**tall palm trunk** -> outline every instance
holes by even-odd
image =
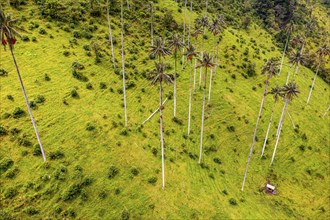
[[[37,138],[40,148],[44,161],[45,163],[46,161],[46,156],[41,141],[36,124],[33,116],[32,111],[30,107],[30,105],[26,92],[24,86],[19,69],[18,64],[17,64],[13,50],[13,46],[11,45],[9,45],[10,50],[16,69],[20,83],[20,84],[24,97],[28,110],[30,118],[34,128],[35,133],[37,137]]]
[[[111,23],[110,19],[109,6],[109,0],[106,1],[107,13],[108,28],[109,30],[109,41],[111,45],[112,59],[113,64],[114,68],[115,70],[116,68],[115,59],[114,52],[113,39],[112,34]]]
[[[190,44],[190,40],[191,30],[192,16],[192,0],[190,2],[190,15],[189,19],[188,34],[188,46]]]
[[[213,71],[211,68],[210,73],[209,88],[208,99],[208,103],[207,103],[209,106],[210,102],[211,95],[212,81],[212,77]]]
[[[205,12],[207,16],[208,13],[208,0],[204,1],[206,2],[206,7]]]
[[[122,48],[121,46],[122,60],[122,70],[123,86],[124,104],[124,113],[125,123],[125,127],[127,127],[127,113],[126,96],[126,90],[125,67],[125,60],[124,43],[124,26],[123,9],[123,0],[121,0],[121,40]]]
[[[195,57],[194,68],[194,78],[193,89],[195,93],[196,89],[196,77],[197,73],[195,72],[197,72],[196,65],[197,60]]]
[[[278,127],[278,129],[276,137],[277,137],[275,146],[274,150],[270,164],[270,166],[271,166],[274,160],[275,155],[278,144],[280,138],[280,134],[281,132],[284,119],[285,111],[289,100],[290,99],[286,98],[286,101],[285,101],[281,116]]]
[[[244,191],[244,188],[247,176],[248,169],[252,155],[253,151],[254,143],[255,145],[255,140],[258,128],[258,125],[262,115],[262,112],[265,100],[267,93],[269,83],[270,75],[269,73],[267,76],[267,78],[265,84],[264,94],[263,95],[262,100],[259,111],[257,119],[256,126],[255,128],[253,137],[252,142],[250,149],[250,150],[246,167],[243,181],[241,190]]]
[[[285,56],[287,49],[290,36],[290,33],[287,37],[284,50],[282,56],[281,62],[278,75],[280,75],[282,68]]]
[[[289,81],[290,76],[290,72],[292,67],[291,65],[290,68],[289,68],[287,77],[285,85],[287,85]]]
[[[308,97],[306,103],[307,106],[309,102],[311,97],[312,92],[314,88],[315,83],[319,69],[321,62],[319,62],[316,73],[315,73],[312,84]]]
[[[150,26],[151,38],[151,45],[153,46],[154,41],[153,32],[153,2],[151,2],[151,22]]]
[[[175,61],[174,74],[174,83],[173,81],[174,87],[174,117],[176,117],[176,104],[177,102],[176,97],[177,99],[176,92],[177,91],[176,84],[176,80],[177,64],[177,52],[175,49],[174,56]]]
[[[189,98],[188,116],[188,137],[190,134],[190,129],[191,117],[191,113],[192,97],[192,72],[194,70],[191,70],[190,73],[190,78],[189,76],[190,81],[190,85]],[[191,65],[193,69],[194,68],[195,69],[192,63],[191,61]]]
[[[262,150],[261,157],[264,155],[264,151],[267,143],[269,132],[270,130],[273,117],[276,104],[276,102],[273,107],[269,122],[265,138]]]
[[[200,145],[200,152],[198,164],[199,163],[200,165],[202,157],[203,141],[204,122],[205,108],[206,92],[206,87],[207,71],[207,67],[205,68],[204,81],[204,92],[203,97],[202,114],[202,119],[201,128]]]
[[[163,111],[162,100],[162,80],[160,80],[160,86],[159,90],[160,96],[160,106],[159,110],[160,114],[160,136],[161,148],[162,166],[162,187],[164,190],[165,184],[165,171],[164,154],[164,133],[163,120],[163,116],[162,109]]]
[[[187,4],[187,0],[185,0],[184,5],[184,12],[183,27],[183,44],[185,44],[186,30],[186,12]],[[184,55],[185,47],[183,47],[182,50],[182,71],[184,67],[185,58],[184,60]]]
[[[323,115],[322,118],[324,118],[329,110],[330,110],[330,104],[327,109]]]

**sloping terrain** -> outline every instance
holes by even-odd
[[[177,120],[173,120],[173,86],[165,86],[164,96],[169,98],[165,105],[164,116],[165,138],[165,171],[166,183],[165,190],[161,189],[161,156],[160,151],[158,113],[141,128],[142,122],[158,107],[159,99],[158,86],[152,86],[148,77],[154,66],[154,61],[147,56],[150,48],[149,17],[142,21],[131,18],[126,21],[128,28],[125,39],[126,57],[128,126],[124,128],[124,117],[121,72],[112,68],[106,16],[94,17],[82,14],[86,21],[76,24],[42,17],[35,1],[25,1],[27,5],[21,5],[18,10],[6,5],[5,9],[23,20],[21,24],[27,31],[17,42],[14,50],[29,98],[37,104],[33,111],[48,160],[43,163],[22,94],[9,50],[0,50],[0,68],[8,71],[8,76],[0,76],[0,140],[0,219],[49,219],[66,218],[89,219],[193,219],[278,219],[297,218],[326,219],[330,218],[329,195],[329,114],[323,116],[329,104],[329,84],[318,77],[310,104],[306,107],[306,101],[314,73],[309,69],[301,66],[295,79],[300,91],[299,97],[293,100],[288,109],[296,128],[294,128],[287,114],[274,164],[268,167],[275,143],[275,132],[283,105],[282,100],[277,104],[272,128],[264,157],[260,158],[261,150],[273,104],[273,97],[267,97],[244,193],[240,190],[266,77],[261,74],[261,68],[270,57],[281,57],[282,49],[278,47],[273,38],[257,21],[252,23],[247,30],[229,25],[221,35],[218,65],[212,86],[211,103],[206,109],[203,163],[198,163],[202,100],[202,92],[197,85],[192,104],[192,134],[187,136],[187,129],[190,64],[185,64],[183,71],[179,64]],[[155,22],[161,21],[163,15],[170,12],[176,22],[182,27],[183,8],[173,1],[165,0],[155,3]],[[117,66],[120,67],[120,18],[115,10],[112,20]],[[281,86],[285,83],[289,66],[284,66],[281,75],[271,79],[270,87]],[[268,179],[276,186],[278,194],[272,196],[264,193],[263,188]],[[210,52],[214,49],[214,37],[208,32],[203,49]],[[144,17],[144,8],[140,10],[126,10],[125,13]],[[172,31],[162,32],[162,25],[155,25],[155,32],[171,36]],[[327,9],[317,3],[317,12],[323,17]],[[201,39],[191,38],[199,51],[202,46]],[[167,56],[166,61],[171,65],[169,72],[173,73],[174,59]],[[250,76],[246,75],[250,64],[255,73]],[[24,110],[23,114],[16,113],[18,107]],[[193,17],[197,17],[201,13],[196,10]],[[315,50],[311,44],[309,50]],[[97,59],[95,52],[101,55]]]

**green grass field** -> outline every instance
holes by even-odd
[[[107,42],[107,25],[105,17],[93,23],[98,26],[91,40],[81,39],[74,41],[72,28],[68,33],[55,23],[30,15],[30,10],[38,10],[30,1],[20,12],[6,7],[17,17],[23,15],[29,20],[21,24],[26,28],[33,22],[38,23],[39,27],[22,34],[31,38],[27,43],[19,39],[15,47],[15,53],[29,99],[36,100],[38,95],[45,96],[45,102],[39,104],[33,111],[48,160],[45,164],[40,156],[34,156],[37,141],[30,121],[9,50],[1,50],[0,67],[9,72],[7,77],[0,77],[0,126],[6,129],[7,134],[0,136],[0,219],[6,219],[10,216],[20,219],[48,219],[67,218],[88,219],[133,219],[326,219],[330,218],[329,191],[329,114],[322,118],[329,103],[329,85],[318,77],[309,106],[305,105],[314,72],[302,66],[295,78],[301,92],[288,108],[297,129],[294,129],[287,114],[286,116],[274,164],[268,167],[275,143],[275,132],[283,104],[281,100],[277,105],[264,159],[259,158],[273,103],[272,96],[267,97],[244,192],[240,190],[263,90],[266,77],[260,73],[265,60],[273,56],[280,57],[282,51],[273,44],[272,37],[254,22],[248,31],[234,29],[229,27],[224,31],[219,47],[219,65],[212,85],[211,104],[206,109],[202,166],[198,162],[202,100],[202,90],[197,89],[194,94],[192,108],[192,134],[187,138],[187,129],[190,64],[186,64],[183,71],[179,68],[177,114],[183,125],[173,122],[173,100],[170,95],[174,86],[165,86],[164,96],[169,96],[164,112],[165,142],[165,169],[166,183],[165,190],[161,189],[161,151],[159,141],[158,113],[141,128],[141,123],[158,107],[159,99],[158,86],[153,86],[142,76],[153,70],[153,61],[148,58],[149,35],[132,22],[129,35],[125,40],[128,82],[133,85],[127,92],[128,128],[124,128],[124,117],[121,74],[115,74],[110,61],[110,47]],[[92,40],[103,48],[101,62],[95,65],[95,55],[87,56],[83,45],[91,45]],[[86,67],[80,71],[89,81],[83,82],[72,77],[72,64],[75,60]],[[244,57],[255,63],[256,76],[244,78]],[[285,65],[280,76],[272,79],[270,87],[285,84],[288,69]],[[172,1],[164,0],[158,5],[174,11],[173,15],[178,22],[181,16]],[[263,188],[268,179],[277,187],[278,195],[268,195],[263,192]],[[120,26],[115,25],[114,34],[118,43],[115,48],[116,56],[120,67]],[[206,52],[212,50],[214,43],[212,35],[204,43]],[[12,114],[17,106],[25,111],[24,117],[14,118]],[[109,170],[113,165],[120,172],[112,178],[108,178]],[[78,99],[70,96],[74,88],[79,94]],[[260,59],[254,57],[256,48],[260,49]],[[5,168],[8,160],[14,161],[12,165]],[[46,29],[46,34],[39,34],[40,28]],[[92,83],[92,89],[85,88],[87,83]],[[167,60],[174,68],[174,59]],[[117,16],[113,23],[120,24]],[[65,56],[63,51],[68,51],[69,55]],[[46,73],[51,80],[45,80]],[[36,42],[31,41],[32,37],[36,37]],[[100,83],[106,84],[101,90]],[[198,41],[198,51],[202,44]],[[321,15],[324,9],[319,8]],[[249,52],[244,56],[247,47]]]

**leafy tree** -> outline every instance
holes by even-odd
[[[164,134],[163,117],[163,113],[164,107],[162,103],[163,103],[163,89],[162,84],[163,82],[169,85],[172,81],[170,76],[169,75],[165,73],[166,65],[162,62],[158,62],[160,63],[155,63],[155,71],[153,72],[154,76],[152,83],[154,85],[158,83],[159,83],[159,101],[160,105],[159,109],[160,115],[159,122],[160,120],[160,140],[161,144],[162,160],[162,187],[164,190],[165,184],[165,172],[164,153]]]
[[[205,53],[204,51],[202,59],[199,59],[199,63],[201,63],[196,67],[203,67],[205,68],[204,79],[204,92],[203,96],[202,115],[202,122],[201,127],[200,146],[200,152],[198,164],[199,163],[200,165],[202,157],[203,139],[204,123],[205,116],[204,118],[205,111],[205,107],[206,91],[206,86],[207,72],[208,68],[212,68],[216,65],[212,62],[213,57],[208,53]]]
[[[273,106],[269,122],[265,138],[262,150],[261,157],[264,155],[264,152],[267,142],[270,129],[273,117],[275,108],[277,103],[279,99],[279,97],[282,97],[282,88],[281,88],[278,86],[274,87],[276,88],[272,88],[272,90],[267,94],[272,94],[274,98],[274,106]]]
[[[190,73],[190,78],[189,76],[190,84],[189,99],[188,116],[188,137],[190,134],[190,130],[191,114],[192,96],[193,91],[192,84],[192,71],[194,70],[191,70]],[[187,58],[187,60],[191,62],[191,67],[195,70],[193,63],[192,65],[192,60],[195,56],[196,58],[198,54],[195,49],[193,45],[191,44],[189,44],[186,50],[185,54]],[[196,64],[195,65],[196,67]]]
[[[177,104],[176,95],[177,88],[176,84],[177,66],[177,52],[184,46],[183,42],[182,37],[177,34],[174,34],[169,42],[169,48],[173,50],[174,57],[175,61],[174,74],[174,117],[176,117],[176,102]]]
[[[247,176],[248,169],[251,159],[256,138],[259,122],[262,116],[262,112],[265,100],[266,97],[269,84],[269,82],[272,76],[275,76],[278,72],[278,60],[275,58],[270,58],[263,67],[262,70],[262,74],[268,73],[267,74],[267,75],[265,83],[265,87],[258,115],[253,137],[251,146],[246,167],[243,181],[241,190],[243,191],[244,189],[245,184]]]
[[[46,161],[46,156],[43,147],[34,118],[32,112],[30,105],[24,86],[23,82],[17,62],[14,53],[14,46],[16,42],[16,36],[20,36],[18,31],[25,31],[17,26],[17,22],[18,20],[13,18],[11,14],[5,14],[4,10],[0,7],[0,40],[4,47],[8,46],[10,50],[18,76],[20,83],[20,84],[24,97],[28,110],[31,121],[33,125],[42,154],[44,161]]]
[[[317,69],[314,76],[311,88],[306,102],[306,104],[307,106],[309,102],[311,97],[312,92],[314,88],[315,83],[317,75],[318,74],[321,63],[325,62],[323,58],[326,56],[330,56],[330,49],[328,45],[326,43],[319,48],[317,49],[316,54],[318,57],[318,62]]]
[[[275,145],[274,150],[270,164],[271,166],[273,162],[275,155],[280,137],[282,126],[284,121],[285,111],[287,107],[288,104],[292,101],[294,97],[297,97],[298,93],[301,93],[298,90],[299,87],[293,81],[286,85],[285,85],[282,91],[283,92],[282,96],[284,96],[285,100],[280,120],[278,125],[278,129],[276,137],[277,137]]]

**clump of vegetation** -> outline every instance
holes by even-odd
[[[108,177],[109,179],[113,179],[114,177],[118,175],[119,171],[119,170],[116,166],[112,165],[111,165],[108,172]]]
[[[19,107],[16,107],[13,112],[12,114],[13,118],[20,118],[24,116],[25,115],[25,111]]]

